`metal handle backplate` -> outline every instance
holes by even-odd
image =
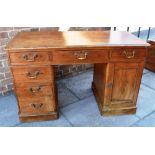
[[[129,52],[125,50],[124,49],[123,54],[124,54],[126,58],[130,59],[135,57],[135,51],[134,50],[131,52]]]
[[[23,55],[23,59],[27,61],[28,62],[33,62],[38,58],[38,54],[34,53],[36,54],[32,53],[34,54],[25,54]]]
[[[88,52],[83,51],[81,52],[75,52],[74,54],[78,60],[85,60],[87,58]]]
[[[26,74],[27,77],[31,79],[35,79],[41,74],[40,71],[35,71],[34,73],[28,72]]]
[[[41,89],[40,85],[39,87],[30,87],[29,90],[31,93],[36,93],[40,91]]]
[[[43,103],[33,103],[29,104],[32,105],[30,106],[36,109],[38,109],[42,107],[43,105]]]

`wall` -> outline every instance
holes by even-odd
[[[60,29],[57,27],[17,27],[0,27],[0,95],[4,95],[8,92],[13,89],[12,77],[10,73],[10,68],[9,70],[7,55],[5,50],[4,49],[7,44],[18,32],[25,31],[57,31]],[[55,66],[55,71],[57,79],[63,78],[67,76],[73,76],[80,73],[92,68],[93,66],[92,64],[89,64],[85,65],[63,65]],[[108,30],[110,29],[107,27],[71,27],[70,26],[69,31],[84,31],[97,30],[101,31]]]

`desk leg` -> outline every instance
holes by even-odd
[[[108,115],[109,115],[132,114],[136,112],[136,103],[140,85],[144,64],[143,62],[135,63],[128,63],[123,62],[119,63],[98,64],[94,64],[94,76],[92,86],[93,91],[100,109],[101,114]]]

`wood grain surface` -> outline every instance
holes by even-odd
[[[6,48],[7,50],[18,49],[39,49],[56,48],[77,47],[95,47],[116,46],[148,46],[150,45],[141,39],[127,32],[121,31],[122,32],[112,31],[71,31],[69,32],[24,32],[18,33],[16,37],[10,42]]]

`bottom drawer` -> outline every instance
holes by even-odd
[[[38,113],[54,112],[56,109],[56,104],[54,98],[51,96],[46,96],[42,97],[32,98],[18,97],[20,112],[21,113],[25,113],[30,114],[28,113],[33,114],[31,113],[35,114],[34,113],[40,114]]]

